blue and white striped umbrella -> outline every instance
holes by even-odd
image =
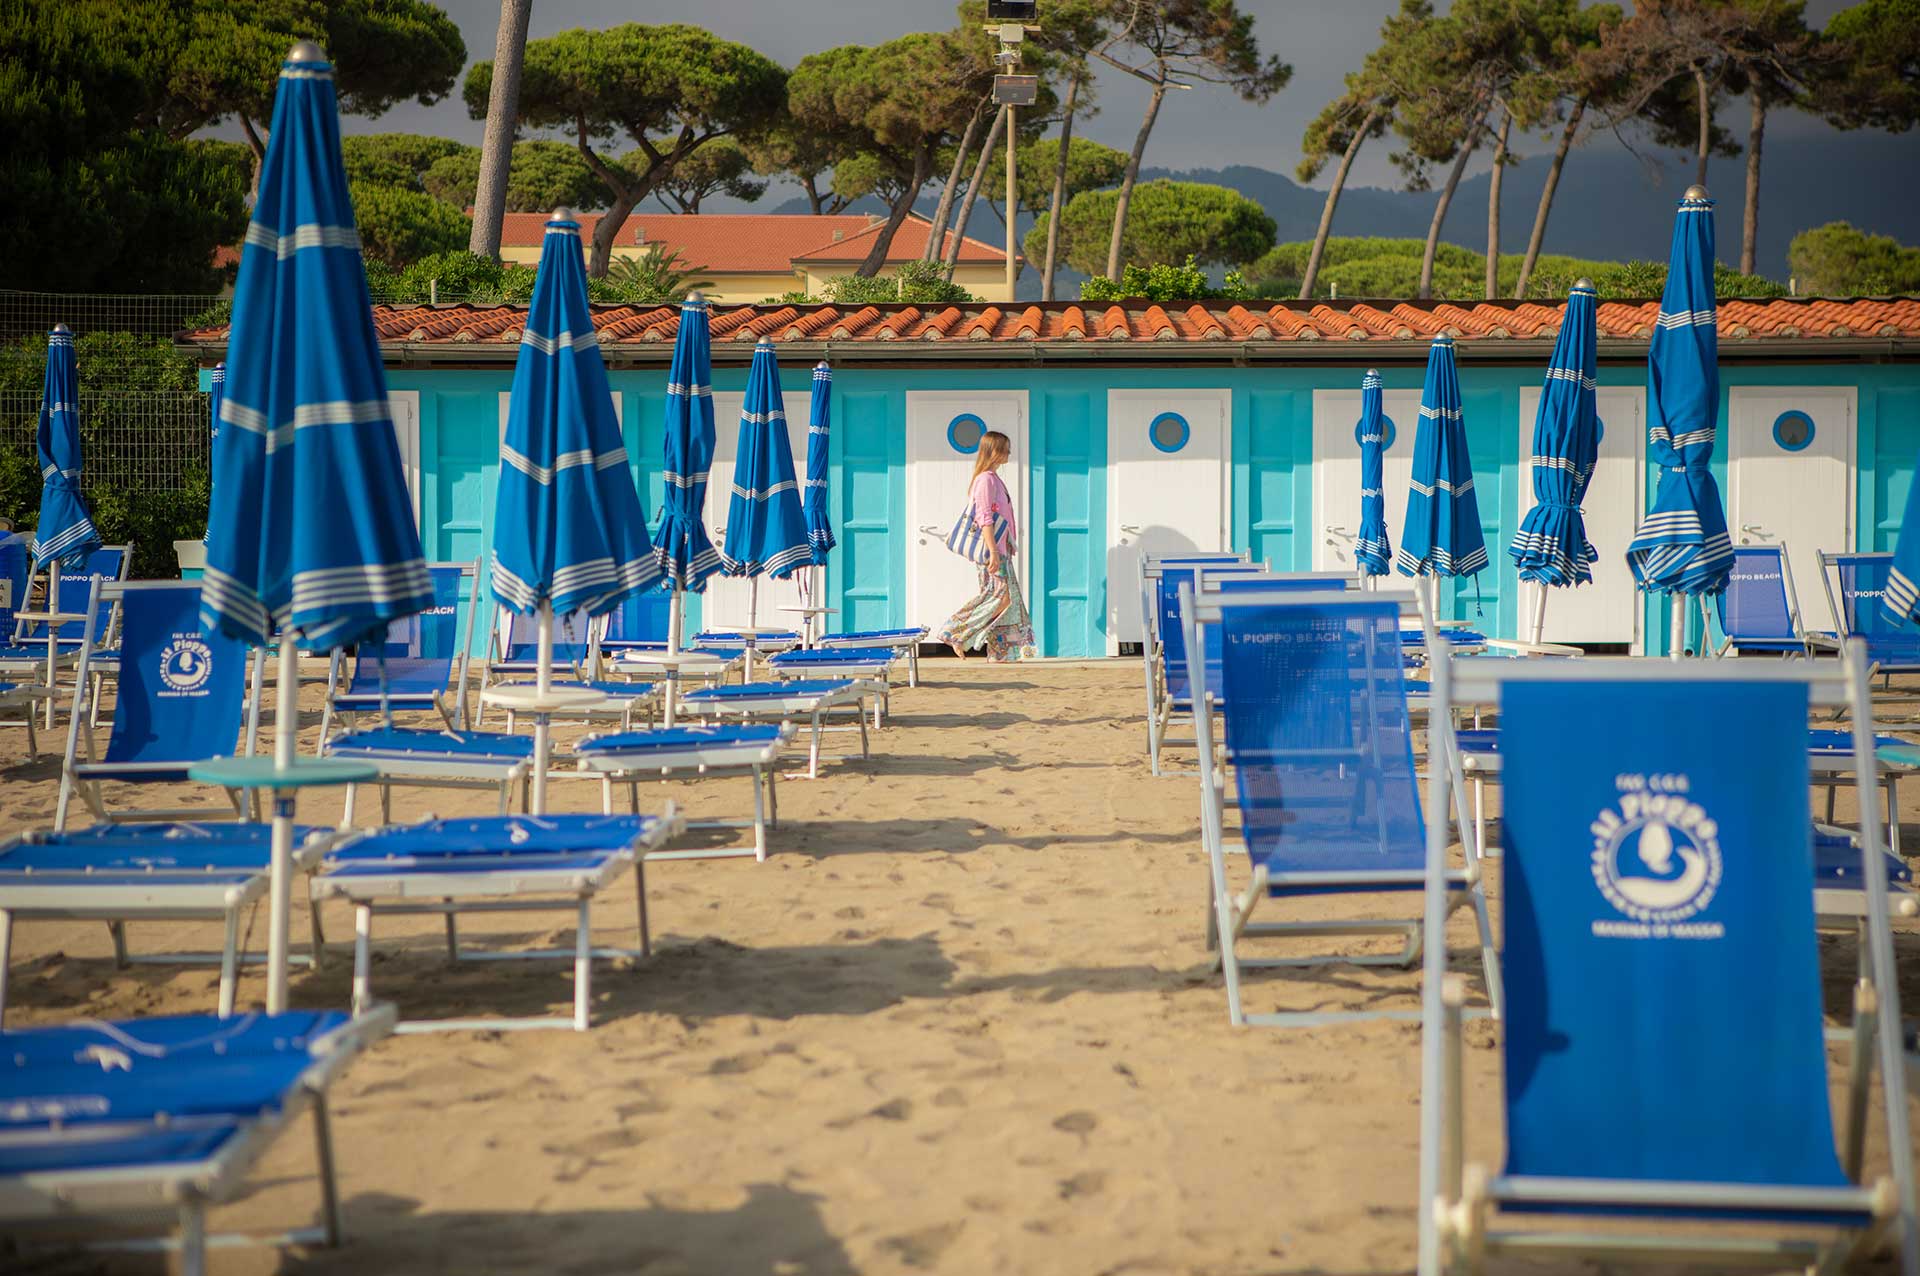
[[[667,388],[665,423],[664,503],[654,542],[655,559],[675,591],[696,591],[723,566],[719,551],[713,546],[702,519],[716,437],[711,382],[710,320],[707,304],[699,299],[683,303]]]
[[[1415,443],[1406,516],[1395,564],[1401,574],[1456,577],[1473,575],[1487,566],[1488,560],[1480,519],[1463,419],[1462,402],[1452,338],[1442,334],[1431,345]]]
[[[210,457],[217,448],[220,431],[220,414],[224,399],[225,381],[225,366],[224,361],[213,368],[210,379]],[[211,531],[211,516],[203,536],[203,545],[210,543]],[[209,504],[211,512],[212,496],[210,483],[209,488]],[[210,463],[210,474],[213,467]]]
[[[1361,573],[1368,576],[1380,576],[1388,573],[1393,555],[1385,514],[1384,487],[1384,453],[1386,446],[1386,431],[1392,426],[1384,414],[1382,378],[1377,370],[1369,369],[1363,378],[1361,415],[1356,429],[1361,461],[1361,499],[1359,525],[1355,540],[1355,559]]]
[[[1896,542],[1893,561],[1881,605],[1887,615],[1900,622],[1920,621],[1920,484],[1911,484],[1900,529]]]
[[[1534,427],[1531,458],[1534,505],[1526,514],[1509,550],[1521,580],[1562,587],[1591,582],[1595,552],[1586,535],[1581,505],[1597,464],[1599,429],[1596,401],[1596,293],[1583,279],[1571,292],[1546,377]]]
[[[307,650],[330,650],[382,631],[390,621],[430,607],[434,597],[399,453],[340,147],[333,69],[316,46],[301,44],[283,65],[257,196],[236,283],[220,448],[216,452],[202,608],[207,622],[221,631],[264,644],[274,624]]]
[[[764,339],[755,346],[743,405],[722,556],[729,574],[747,577],[765,575],[780,578],[811,562],[811,547],[795,474],[774,346]]]
[[[492,585],[496,597],[511,610],[532,615],[546,601],[557,615],[582,610],[598,616],[659,577],[590,312],[578,222],[562,210],[546,224],[541,258],[513,378],[497,488]]]
[[[811,398],[803,511],[810,545],[812,564],[825,565],[828,553],[837,545],[830,519],[829,467],[829,450],[831,427],[831,396],[832,374],[829,365],[823,361],[814,368]]]
[[[1626,551],[1628,563],[1641,589],[1689,595],[1718,594],[1725,589],[1734,559],[1718,486],[1709,468],[1715,444],[1718,407],[1717,337],[1714,280],[1714,202],[1698,187],[1690,189],[1678,208],[1663,299],[1649,354],[1650,442],[1652,458],[1662,471],[1652,507]]]
[[[31,550],[35,570],[53,561],[67,561],[82,557],[102,544],[81,493],[82,456],[79,427],[77,373],[73,336],[65,323],[50,332],[36,439],[43,484],[38,518]]]

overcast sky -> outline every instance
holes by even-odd
[[[1179,169],[1252,165],[1290,174],[1298,160],[1302,130],[1375,44],[1381,20],[1398,7],[1398,0],[1241,0],[1242,9],[1253,14],[1262,51],[1278,54],[1295,68],[1291,85],[1265,105],[1252,105],[1213,85],[1170,96],[1149,143],[1147,165]],[[955,18],[953,0],[535,0],[530,35],[535,39],[575,27],[605,27],[628,21],[697,23],[724,37],[743,42],[790,66],[808,53],[846,43],[878,43],[908,32],[949,27]],[[349,132],[394,131],[434,133],[479,143],[481,130],[457,95],[430,108],[404,104],[376,120],[348,119]],[[1131,78],[1109,70],[1099,81],[1100,114],[1082,127],[1086,134],[1122,149],[1131,146],[1146,94]],[[472,61],[491,59],[499,12],[498,0],[439,0],[461,27]],[[1364,148],[1353,179],[1360,184],[1395,185],[1386,145]],[[1769,139],[1785,142],[1825,132],[1825,125],[1784,112],[1769,125]],[[1844,5],[1838,0],[1811,0],[1808,19],[1817,25]],[[1888,139],[1890,163],[1900,157],[1908,139]],[[1550,150],[1545,141],[1514,144],[1521,154]],[[1744,132],[1745,111],[1731,122]],[[1910,149],[1900,167],[1911,169]]]

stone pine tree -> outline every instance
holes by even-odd
[[[1115,0],[1109,23],[1115,38],[1092,53],[1096,58],[1146,84],[1149,96],[1115,203],[1105,274],[1118,282],[1129,211],[1145,150],[1166,96],[1172,87],[1200,82],[1223,85],[1250,102],[1264,102],[1287,85],[1293,69],[1274,55],[1262,57],[1250,14],[1242,13],[1234,0]]]
[[[513,144],[517,127],[519,94],[533,0],[501,0],[494,61],[485,120],[486,126],[475,191],[469,251],[478,256],[498,258],[503,219],[506,208]]]
[[[607,189],[606,207],[596,226],[589,258],[589,275],[605,277],[614,244],[632,210],[672,174],[679,163],[716,138],[764,131],[778,116],[785,97],[786,71],[758,52],[694,26],[627,24],[603,31],[575,30],[527,43],[518,114],[522,125],[568,131],[583,161]],[[491,98],[492,62],[476,64],[468,74],[463,91],[472,117],[483,118]],[[603,144],[622,139],[637,149],[645,165],[622,163],[603,154]]]

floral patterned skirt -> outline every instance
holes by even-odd
[[[1014,661],[1035,655],[1031,620],[1011,558],[1001,558],[998,575],[987,564],[979,567],[980,591],[954,612],[931,637],[931,641],[949,644],[959,653],[984,645],[989,660],[999,662]]]

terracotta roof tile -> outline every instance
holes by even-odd
[[[759,339],[858,347],[894,341],[1075,343],[1085,341],[1137,344],[1229,343],[1283,347],[1326,340],[1394,346],[1413,356],[1442,331],[1465,342],[1552,341],[1563,317],[1563,307],[1531,302],[1437,303],[1348,302],[1268,303],[1260,310],[1241,303],[1113,303],[1095,311],[1074,303],[1023,304],[1018,309],[976,302],[924,310],[914,305],[716,306],[710,327],[717,348]],[[1724,349],[1793,338],[1920,341],[1920,297],[1897,298],[1730,300],[1720,304],[1718,319]],[[458,347],[485,359],[511,358],[527,316],[524,306],[375,306],[371,317],[383,344]],[[620,305],[595,307],[595,321],[603,349],[670,345],[679,331],[678,305]],[[1598,332],[1604,342],[1646,342],[1655,327],[1659,303],[1604,302],[1597,309]],[[216,350],[225,345],[225,325],[181,334],[180,342]]]

